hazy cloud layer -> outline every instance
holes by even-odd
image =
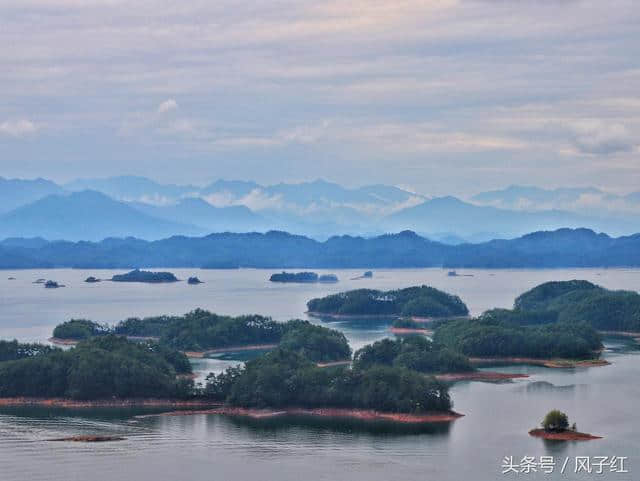
[[[267,183],[323,177],[352,185],[380,182],[401,184],[425,194],[464,194],[514,183],[561,185],[596,185],[612,191],[633,191],[640,183],[640,65],[636,53],[640,45],[640,7],[636,0],[514,1],[491,0],[301,1],[278,0],[261,2],[139,0],[7,0],[0,2],[0,92],[0,160],[3,176],[48,176],[62,181],[74,177],[133,173],[168,181],[202,183],[214,178],[248,178]],[[261,205],[278,201],[257,196],[249,200]]]

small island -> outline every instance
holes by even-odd
[[[58,282],[50,280],[48,280],[44,283],[44,287],[48,289],[52,289],[64,287],[66,286],[62,284],[60,284]]]
[[[320,275],[318,278],[318,282],[323,283],[336,283],[339,281],[338,277],[334,274],[326,274],[324,275]]]
[[[86,278],[84,282],[87,283],[96,283],[101,282],[101,279],[91,276],[90,276]]]
[[[118,282],[130,282],[153,283],[166,283],[177,282],[178,280],[174,274],[170,272],[155,272],[136,269],[125,274],[120,274],[112,276],[111,281]]]
[[[269,280],[272,282],[289,283],[315,283],[319,282],[324,283],[334,283],[339,281],[338,277],[334,274],[329,274],[319,275],[314,272],[301,272],[293,273],[282,271],[284,272],[272,274]]]
[[[575,423],[569,428],[569,418],[565,413],[558,410],[553,410],[547,413],[541,424],[543,428],[539,428],[529,431],[529,435],[547,440],[558,441],[579,441],[601,439],[601,437],[586,433],[579,432]]]
[[[204,283],[197,277],[193,276],[188,278],[187,283],[190,285],[194,285],[200,284]]]
[[[377,316],[384,317],[428,317],[467,316],[468,308],[458,297],[425,285],[390,291],[382,291],[370,289],[360,289],[344,292],[310,300],[307,305],[310,314],[332,317],[360,316],[365,317]]]
[[[318,282],[318,274],[314,272],[305,272],[291,273],[282,271],[284,272],[272,274],[269,280],[272,282],[293,283],[313,283]]]

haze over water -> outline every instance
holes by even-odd
[[[607,367],[554,370],[536,367],[510,367],[503,370],[529,373],[530,378],[502,384],[460,382],[451,389],[455,409],[466,416],[449,425],[432,426],[419,430],[387,425],[286,419],[255,421],[203,415],[133,419],[134,410],[75,410],[20,408],[0,410],[0,479],[61,480],[212,480],[221,479],[342,480],[488,480],[516,478],[501,474],[503,457],[554,455],[559,462],[577,456],[628,456],[629,474],[574,474],[572,463],[565,473],[519,475],[518,479],[637,479],[640,423],[635,408],[639,397],[640,355],[624,341],[607,339],[605,357],[613,364]],[[261,313],[282,320],[305,317],[305,304],[310,298],[359,287],[388,289],[427,284],[461,296],[474,315],[492,307],[510,307],[518,294],[547,280],[586,279],[611,289],[640,290],[640,269],[487,270],[458,270],[473,277],[448,277],[443,269],[378,270],[372,280],[350,280],[363,272],[354,270],[321,270],[339,275],[338,284],[275,284],[267,281],[273,270],[193,270],[171,269],[181,280],[195,274],[206,283],[192,287],[183,282],[166,285],[115,283],[84,284],[83,280],[90,275],[107,279],[118,271],[66,270],[3,271],[0,281],[0,338],[45,342],[56,324],[74,317],[114,323],[126,317],[184,313],[199,306],[223,314]],[[582,431],[603,435],[604,439],[586,443],[548,444],[527,434],[552,407],[566,411]],[[390,334],[386,325],[375,323],[367,329],[362,321],[330,323],[345,332],[354,349]],[[45,439],[84,433],[124,435],[126,441],[100,444],[52,443]],[[195,366],[200,376],[238,361],[199,360]],[[31,282],[41,277],[56,280],[68,287],[49,290]]]

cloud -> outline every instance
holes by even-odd
[[[640,45],[636,3],[632,0],[512,0],[363,0],[345,1],[280,0],[241,5],[231,0],[175,2],[146,0],[129,5],[123,0],[7,0],[0,2],[0,18],[7,19],[0,31],[0,44],[13,47],[0,50],[2,119],[28,112],[48,129],[31,150],[13,148],[3,156],[17,159],[11,173],[31,176],[25,165],[41,174],[63,177],[129,171],[134,166],[140,174],[194,182],[203,176],[250,177],[264,182],[308,179],[331,171],[350,182],[365,176],[368,182],[409,183],[424,192],[458,193],[525,181],[543,184],[600,182],[611,189],[629,189],[640,181],[636,139],[640,138],[640,70],[633,54]],[[11,135],[24,129],[5,122],[0,134]],[[53,156],[63,161],[54,167],[39,159]]]
[[[24,119],[19,120],[8,120],[0,123],[0,134],[3,134],[14,137],[22,137],[34,133],[38,130],[38,126],[31,121]]]
[[[165,113],[178,108],[178,103],[173,99],[168,99],[159,104],[157,111],[160,114]]]
[[[606,122],[591,119],[575,122],[570,126],[575,133],[575,137],[573,142],[578,151],[588,154],[595,154],[606,155],[624,152],[632,152],[635,148],[637,144],[637,140],[633,137],[625,126],[621,124]]]

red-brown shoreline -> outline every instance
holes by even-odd
[[[113,408],[145,407],[194,408],[199,408],[216,406],[220,406],[220,403],[197,399],[193,400],[165,399],[146,398],[138,399],[114,399],[92,400],[76,400],[65,398],[44,398],[22,397],[15,397],[11,398],[0,398],[0,407],[19,406],[63,407],[64,408]]]
[[[393,334],[416,334],[431,335],[434,331],[429,329],[421,328],[409,328],[391,327],[390,330]]]
[[[276,348],[278,344],[258,344],[256,345],[233,346],[204,350],[206,351],[183,351],[186,356],[190,358],[202,358],[208,355],[215,354],[225,353],[230,352],[235,352],[257,350],[268,350]]]
[[[506,381],[523,378],[528,378],[529,374],[515,373],[505,373],[490,371],[471,371],[473,372],[451,373],[436,374],[434,377],[439,380],[448,382],[463,381],[472,381],[495,382]]]
[[[575,431],[567,430],[559,432],[549,432],[539,428],[529,431],[529,436],[537,437],[548,440],[561,441],[584,441],[589,440],[602,439],[602,437],[586,433],[583,433]]]
[[[205,350],[206,351],[183,351],[186,356],[190,358],[202,358],[212,354],[217,354],[229,352],[233,352],[257,350],[263,350],[274,349],[278,344],[259,344],[257,345],[247,345],[223,347]],[[55,345],[73,346],[77,345],[80,341],[76,340],[51,337],[48,341]],[[131,336],[126,336],[127,339],[139,341],[150,340],[155,340],[160,339],[153,337]]]
[[[277,410],[221,406],[212,409],[181,411],[173,411],[149,416],[160,416],[164,415],[171,416],[205,414],[214,414],[234,416],[241,416],[256,419],[272,418],[287,415],[291,415],[338,418],[348,418],[369,421],[387,421],[410,424],[426,423],[451,422],[465,415],[453,411],[443,412],[434,412],[419,414],[381,412],[373,410],[357,409],[323,408],[298,408],[294,407]],[[148,417],[143,414],[139,417]]]
[[[521,357],[470,357],[470,362],[475,365],[498,364],[524,364],[540,366],[550,368],[567,368],[590,367],[594,367],[610,365],[609,361],[602,359],[572,360],[568,359],[545,359]]]

